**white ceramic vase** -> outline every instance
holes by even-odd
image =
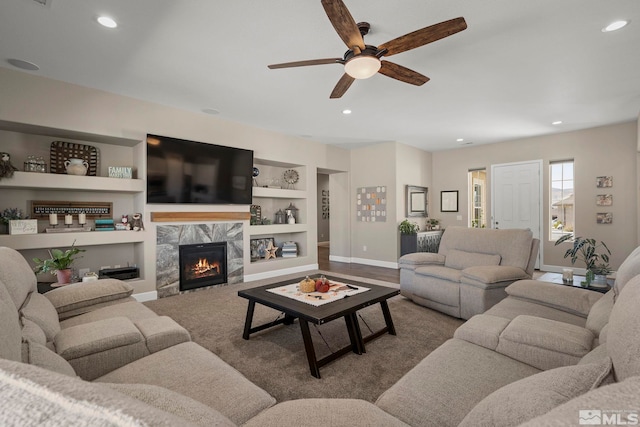
[[[82,175],[80,176],[86,175],[88,168],[88,162],[81,159],[75,158],[68,159],[64,163],[67,174],[74,175]]]

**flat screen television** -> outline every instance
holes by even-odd
[[[253,151],[156,135],[147,134],[147,203],[152,204],[252,204],[252,194]]]

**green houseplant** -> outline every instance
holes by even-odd
[[[410,253],[417,252],[417,234],[420,228],[418,224],[414,222],[410,222],[406,219],[399,224],[400,238],[400,256]]]
[[[564,253],[564,258],[571,257],[572,265],[579,259],[584,262],[587,270],[586,279],[586,285],[589,286],[596,276],[600,276],[597,281],[599,283],[606,283],[606,275],[611,272],[611,268],[609,264],[609,259],[611,252],[603,241],[598,242],[594,239],[590,238],[576,237],[574,239],[572,234],[567,234],[558,239],[554,245],[558,245],[573,238],[573,245]]]
[[[33,261],[37,264],[33,271],[37,274],[46,273],[56,274],[58,283],[63,284],[70,283],[71,273],[71,267],[76,259],[81,258],[76,256],[81,252],[85,252],[85,250],[75,247],[75,240],[70,249],[63,251],[59,249],[53,249],[49,250],[50,258],[48,259],[33,258]]]

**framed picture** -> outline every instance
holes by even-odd
[[[599,224],[612,224],[613,220],[613,215],[610,211],[606,213],[597,213],[596,219],[596,223]]]
[[[418,186],[406,185],[405,198],[406,196],[406,217],[428,217],[428,188]]]
[[[267,253],[266,249],[270,241],[275,247],[275,241],[273,237],[265,238],[250,239],[250,253],[251,261],[254,261],[265,258]]]
[[[604,194],[602,195],[597,195],[596,198],[596,205],[599,206],[612,206],[613,202],[613,195],[609,194]]]
[[[441,212],[458,212],[458,191],[456,190],[454,191],[441,191]]]
[[[611,176],[601,176],[596,178],[596,187],[599,188],[609,188],[613,187],[613,177]]]

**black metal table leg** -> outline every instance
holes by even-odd
[[[308,322],[300,317],[299,321],[306,353],[310,369],[311,375],[317,378],[321,378],[319,367],[316,357],[315,351],[312,340],[311,336]]]
[[[354,312],[350,314],[344,316],[344,317],[351,344],[352,351],[357,354],[361,354],[365,351],[364,348],[364,344],[359,327],[358,321]]]
[[[254,312],[255,306],[255,301],[251,300],[249,300],[245,322],[244,330],[243,335],[243,339],[248,340],[250,335],[252,320]]]
[[[386,300],[380,302],[382,310],[386,325],[388,329],[388,333],[392,335],[396,335],[396,331],[393,322],[389,308]]]

